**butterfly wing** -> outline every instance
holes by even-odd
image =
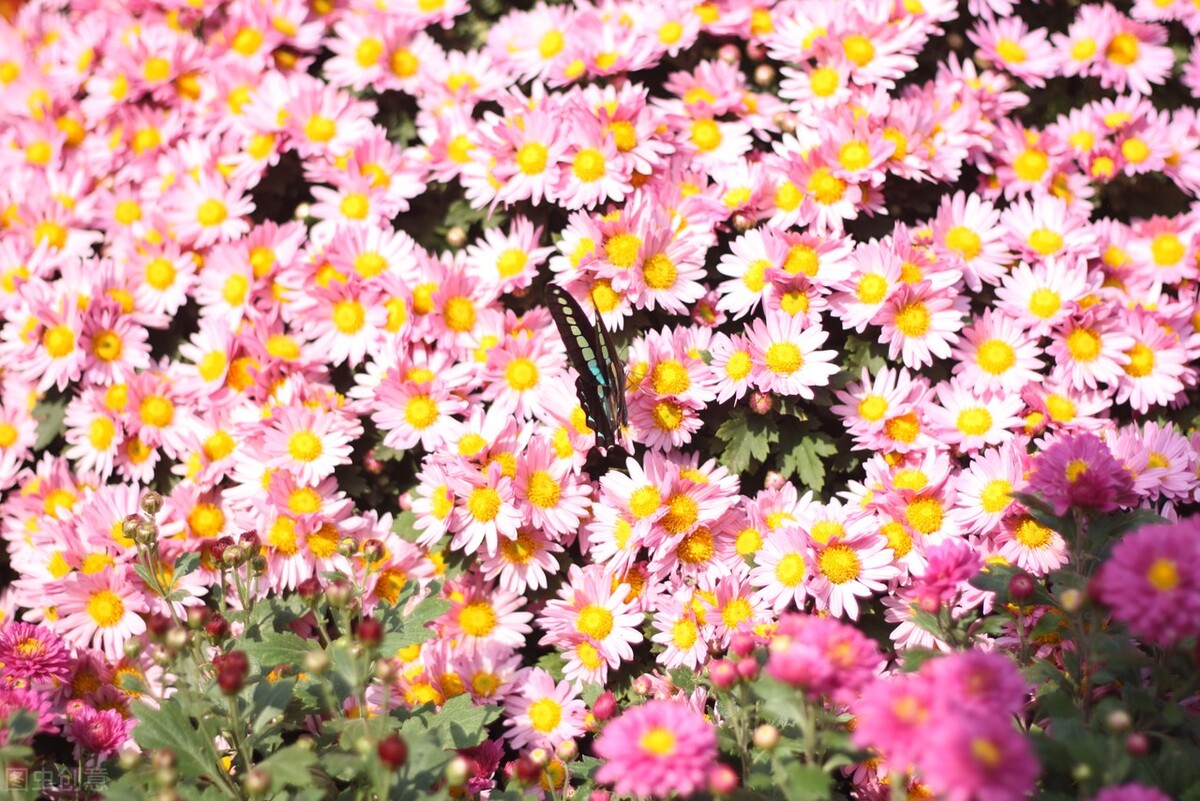
[[[596,433],[596,445],[606,449],[612,445],[616,436],[618,423],[610,410],[611,404],[610,398],[613,375],[610,357],[616,353],[609,338],[606,342],[602,340],[576,300],[560,286],[550,283],[546,289],[549,308],[566,348],[570,362],[577,372],[576,391],[590,428]],[[624,400],[621,384],[622,406]]]
[[[601,363],[607,369],[608,380],[605,386],[604,399],[610,422],[615,432],[619,433],[628,423],[628,412],[625,392],[626,380],[623,362],[619,356],[611,335],[597,309],[596,320],[597,340],[600,346]]]

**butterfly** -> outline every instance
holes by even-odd
[[[595,432],[596,445],[605,451],[616,443],[624,448],[625,430],[628,424],[628,412],[625,394],[625,372],[611,337],[598,313],[594,327],[574,297],[559,285],[548,284],[546,294],[549,308],[567,350],[570,362],[577,372],[576,394],[585,413],[588,426]]]

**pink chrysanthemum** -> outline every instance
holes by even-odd
[[[706,785],[709,772],[717,760],[717,731],[703,716],[684,702],[653,700],[628,710],[610,723],[596,740],[594,750],[605,762],[595,776],[599,783],[612,785],[617,794],[666,799],[673,795],[688,796]]]
[[[1111,608],[1114,618],[1128,625],[1133,633],[1151,643],[1168,646],[1188,637],[1200,635],[1200,516],[1194,516],[1175,523],[1148,526],[1124,537],[1113,549],[1110,557],[1097,573],[1096,584],[1101,600]]]
[[[873,679],[882,664],[882,658],[875,644],[855,627],[833,619],[799,614],[787,614],[781,618],[769,648],[769,656],[766,669],[771,676],[815,696],[828,696],[838,700],[850,700]]]
[[[3,684],[24,683],[36,685],[53,683],[66,679],[70,672],[70,652],[59,636],[45,627],[22,622],[14,622],[0,629],[0,680]]]

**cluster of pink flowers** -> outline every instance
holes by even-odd
[[[221,4],[30,0],[0,34],[0,529],[16,579],[0,597],[2,615],[39,628],[5,628],[0,647],[30,636],[45,648],[5,666],[34,691],[53,678],[53,703],[87,702],[68,730],[97,753],[113,750],[105,709],[128,717],[129,694],[111,681],[127,673],[161,697],[162,673],[138,648],[149,616],[204,605],[219,590],[211,550],[218,538],[256,531],[268,566],[253,592],[280,595],[333,571],[364,582],[367,608],[395,602],[406,584],[437,585],[451,604],[428,643],[398,653],[397,703],[439,703],[457,693],[502,706],[511,748],[555,747],[585,732],[584,688],[640,661],[697,670],[744,631],[764,635],[791,609],[855,621],[866,604],[883,604],[896,646],[946,646],[911,622],[913,604],[987,609],[992,597],[965,584],[983,561],[1006,561],[1040,577],[1067,562],[1067,545],[1011,497],[1030,481],[1061,509],[1147,507],[1173,517],[1175,505],[1200,500],[1200,435],[1144,418],[1186,404],[1200,381],[1200,209],[1118,221],[1099,202],[1113,183],[1153,177],[1200,196],[1200,113],[1156,108],[1153,92],[1172,78],[1168,23],[1200,33],[1200,6],[1182,1],[1082,4],[1066,31],[1048,31],[1013,18],[1010,0],[969,0],[971,60],[954,53],[913,80],[920,55],[960,13],[954,1],[610,0],[507,11],[466,50],[444,45],[467,0],[234,0]],[[768,406],[774,396],[827,406],[865,462],[860,478],[821,497],[775,475],[759,490],[705,452],[714,413]],[[576,397],[565,349],[547,310],[527,297],[547,280],[560,282],[627,342],[629,422],[637,453],[600,476],[583,470],[594,439]],[[950,715],[926,779],[945,788],[991,776],[1018,787],[1027,755],[1006,726],[1016,695]],[[159,548],[168,562],[189,551],[205,556],[168,608],[140,579],[122,523],[146,487],[167,488]],[[416,523],[357,506],[343,477],[376,445],[419,452],[420,472],[403,501]],[[404,216],[434,186],[506,221],[441,252],[418,243]],[[828,669],[834,624],[788,621],[775,670]],[[1040,127],[1017,121],[1039,88],[1078,76],[1104,89]],[[927,216],[857,237],[855,225],[891,216],[890,188],[923,184],[935,199]],[[1141,572],[1113,606],[1155,606],[1166,570],[1132,561]],[[887,350],[888,365],[838,381],[848,340]],[[865,741],[902,763],[918,757],[878,719]],[[302,185],[303,205],[273,215],[270,198],[281,174]],[[522,659],[530,640],[562,655],[562,680]],[[38,431],[61,410],[64,448],[49,453]],[[1194,47],[1182,83],[1200,97],[1200,47]],[[397,95],[414,110],[404,126],[384,127]],[[466,572],[443,582],[449,556],[465,558]],[[376,561],[341,545],[378,541]],[[918,694],[930,686],[923,674],[903,685]],[[681,790],[699,776],[669,771]]]

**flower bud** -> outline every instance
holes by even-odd
[[[718,59],[727,64],[736,64],[741,59],[741,53],[738,47],[731,42],[722,46],[718,51]]]
[[[759,391],[755,391],[750,396],[749,403],[751,410],[757,414],[764,415],[770,412],[774,405],[773,397],[768,393],[764,393]]]
[[[776,727],[770,724],[764,723],[756,728],[753,734],[753,742],[755,746],[761,749],[769,751],[774,749],[778,744],[780,740],[780,732]]]
[[[177,763],[177,756],[173,750],[164,748],[153,751],[151,757],[151,763],[156,770],[166,769],[175,767]]]
[[[122,771],[128,772],[134,770],[140,765],[142,758],[142,754],[132,751],[124,751],[119,753],[118,758],[118,765]]]
[[[271,776],[267,771],[257,768],[249,771],[242,780],[243,787],[247,793],[252,796],[259,796],[263,795],[270,789],[271,783]]]
[[[465,246],[467,239],[467,232],[460,226],[455,225],[446,232],[446,241],[449,246],[456,249]]]
[[[1064,611],[1072,614],[1078,612],[1083,606],[1085,599],[1084,594],[1079,590],[1072,588],[1068,588],[1061,593],[1060,598],[1060,603]]]
[[[1107,714],[1105,718],[1105,723],[1108,728],[1115,732],[1123,731],[1129,728],[1132,724],[1132,719],[1128,712],[1122,709],[1115,709]]]
[[[328,668],[330,664],[330,658],[324,650],[315,650],[307,652],[304,656],[302,667],[304,672],[316,675],[323,674]]]
[[[528,754],[528,756],[532,763],[536,765],[539,769],[543,768],[550,763],[551,759],[550,753],[546,748],[538,747],[531,750]]]
[[[365,616],[360,620],[356,632],[357,641],[364,646],[372,649],[376,648],[381,644],[384,634],[384,629],[382,623],[378,620],[369,616]]]
[[[457,755],[447,763],[444,774],[447,785],[452,788],[460,787],[465,784],[467,780],[471,775],[471,766],[467,759],[460,755]]]
[[[534,762],[529,756],[524,754],[512,763],[512,772],[519,782],[526,785],[531,784],[539,779],[541,773],[542,767]]]
[[[144,644],[137,638],[131,638],[124,643],[123,649],[125,657],[130,660],[134,660],[140,655],[144,648]]]
[[[297,592],[301,599],[310,605],[314,603],[321,593],[323,588],[320,579],[315,576],[310,576],[300,582],[297,586]]]
[[[186,621],[189,629],[196,630],[203,628],[208,621],[210,614],[209,610],[205,607],[192,607],[187,610],[187,617]]]
[[[569,762],[575,759],[579,754],[579,749],[574,739],[567,739],[560,743],[555,749],[555,756],[564,762]]]
[[[266,573],[268,566],[267,558],[260,553],[255,553],[249,560],[249,566],[253,575],[262,575]]]
[[[352,537],[345,537],[339,541],[337,550],[340,555],[348,558],[355,555],[358,551],[358,541]]]
[[[154,771],[154,778],[155,784],[162,788],[169,788],[173,787],[177,784],[179,777],[178,771],[172,767],[167,768],[159,768]]]
[[[176,627],[169,630],[164,640],[168,649],[177,652],[183,649],[189,641],[190,637],[189,632],[181,628]]]
[[[205,632],[214,643],[218,643],[222,642],[228,637],[230,629],[228,621],[218,613],[212,615],[204,626]]]
[[[238,545],[231,545],[224,550],[222,557],[222,562],[229,567],[233,567],[241,563],[245,554],[243,550]]]
[[[224,560],[224,555],[227,549],[235,544],[234,540],[228,536],[222,536],[208,546],[209,552],[212,562],[218,565],[222,564]]]
[[[1074,780],[1079,783],[1086,782],[1093,774],[1091,766],[1086,763],[1078,763],[1071,769],[1071,775]]]
[[[600,696],[598,696],[592,706],[592,712],[595,718],[599,721],[605,721],[611,718],[615,713],[617,709],[617,703],[614,694],[610,691],[605,690]]]
[[[293,214],[295,220],[303,221],[311,216],[311,205],[308,203],[302,202],[297,204]]]
[[[1143,756],[1149,752],[1150,748],[1150,743],[1146,735],[1140,732],[1133,732],[1126,737],[1125,744],[1125,750],[1132,756],[1138,757]]]
[[[1009,582],[1008,589],[1010,598],[1016,601],[1024,601],[1032,597],[1036,589],[1036,583],[1030,575],[1024,572],[1013,575]]]
[[[772,84],[776,76],[776,71],[770,64],[759,64],[754,71],[754,80],[757,85],[761,87],[767,87]]]
[[[740,781],[738,775],[730,766],[719,763],[712,768],[709,774],[709,788],[714,795],[727,795],[732,793],[739,787]]]
[[[314,738],[309,735],[302,735],[295,741],[294,745],[303,751],[312,752],[316,749],[317,744]]]
[[[407,491],[401,493],[398,499],[399,508],[403,511],[411,511],[413,504],[413,497],[411,492]]]
[[[734,634],[730,644],[730,651],[740,657],[747,657],[752,654],[757,646],[757,641],[755,637],[748,632],[742,631]]]
[[[142,496],[140,500],[140,506],[145,515],[152,518],[160,511],[163,505],[163,497],[155,491],[149,491]]]
[[[142,521],[137,525],[133,538],[138,543],[144,545],[149,545],[153,543],[157,540],[159,531],[158,527],[155,523],[148,521]]]
[[[734,664],[727,660],[722,659],[711,662],[708,669],[710,680],[716,688],[727,689],[738,683],[738,672]]]
[[[758,675],[760,667],[757,659],[750,657],[746,657],[739,660],[736,665],[737,674],[742,678],[748,680],[752,680]]]
[[[393,733],[380,740],[377,751],[380,762],[392,771],[398,770],[406,764],[408,756],[408,747],[404,739],[399,734]]]
[[[125,517],[122,522],[122,533],[125,538],[136,540],[137,536],[137,530],[143,520],[138,514],[132,514]]]
[[[363,465],[365,470],[372,475],[378,475],[382,473],[384,467],[383,462],[378,459],[375,449],[371,448],[363,458]]]
[[[762,61],[767,55],[765,46],[760,42],[752,41],[747,43],[746,48],[746,53],[749,58],[755,61]]]
[[[744,233],[753,227],[753,221],[747,215],[740,213],[735,213],[731,221],[734,230],[740,233]]]
[[[385,684],[390,684],[395,680],[399,672],[397,665],[392,659],[380,658],[375,661],[374,666],[374,676],[381,682]]]
[[[384,545],[379,539],[371,538],[364,542],[362,548],[362,555],[368,562],[372,563],[376,562],[382,558],[386,550]]]
[[[243,651],[234,650],[226,654],[221,654],[213,658],[212,663],[217,672],[217,683],[223,693],[227,695],[233,695],[239,692],[242,688],[250,667],[248,658]]]
[[[155,801],[180,801],[180,797],[174,788],[161,788],[154,794]]]
[[[352,586],[344,579],[338,579],[326,587],[325,593],[327,602],[333,607],[338,609],[346,607],[351,600],[353,593]]]
[[[588,801],[611,801],[611,794],[609,791],[602,789],[596,789],[589,794]]]
[[[241,533],[237,544],[246,551],[250,553],[258,553],[262,548],[261,540],[257,533],[253,531],[245,531]]]
[[[640,676],[633,681],[632,689],[635,694],[643,696],[649,695],[651,691],[651,684],[649,678],[645,676]]]

